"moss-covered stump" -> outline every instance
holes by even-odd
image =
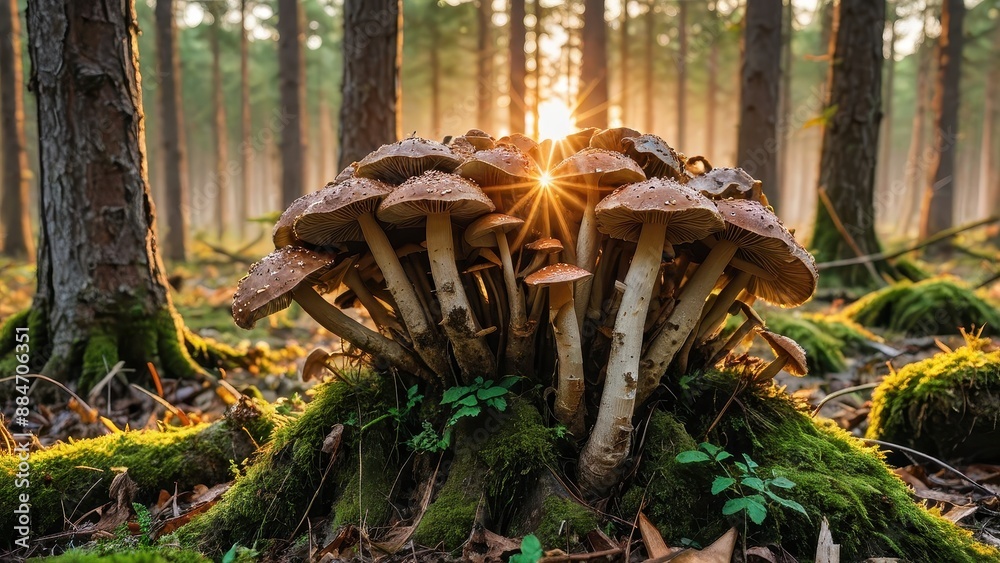
[[[915,504],[906,485],[889,470],[878,453],[831,424],[818,423],[773,389],[759,389],[740,392],[721,421],[709,432],[708,441],[721,446],[740,459],[744,452],[760,465],[758,471],[766,476],[780,476],[795,482],[795,487],[780,493],[804,506],[809,518],[771,502],[762,526],[748,523],[748,545],[777,543],[802,560],[808,560],[815,551],[821,519],[827,517],[836,542],[841,544],[843,561],[856,561],[871,557],[898,557],[907,561],[1000,562],[1000,551],[974,541],[971,534]],[[685,537],[706,545],[732,525],[743,530],[743,520],[721,515],[727,492],[714,496],[709,493],[715,474],[703,465],[680,464],[675,458],[678,452],[694,448],[695,436],[702,437],[735,388],[737,375],[725,373],[705,375],[711,386],[679,413],[686,423],[668,413],[654,412],[646,435],[646,449],[634,483],[624,496],[622,516],[631,519],[645,497],[647,513],[669,542],[678,545]]]
[[[39,536],[61,530],[64,516],[73,520],[108,501],[108,489],[117,468],[127,468],[129,476],[138,486],[138,502],[152,501],[161,489],[173,490],[175,485],[182,491],[199,484],[213,484],[228,481],[232,476],[232,467],[250,456],[271,434],[274,424],[270,411],[246,400],[232,407],[224,419],[214,423],[155,431],[132,431],[61,444],[31,454],[27,488],[17,488],[20,459],[15,453],[0,455],[0,474],[4,475],[0,488],[0,526],[9,531],[14,525],[14,510],[18,505],[19,493],[30,494],[33,535]],[[10,547],[13,537],[4,535],[0,547]]]
[[[866,327],[876,327],[911,336],[922,336],[957,333],[959,327],[985,326],[988,334],[1000,327],[1000,311],[982,298],[973,290],[955,278],[939,277],[916,282],[902,281],[861,298],[843,311],[845,316]]]
[[[991,346],[988,341],[967,335],[967,344],[949,353],[940,353],[931,358],[907,365],[886,377],[874,393],[867,437],[907,446],[935,457],[968,461],[1000,462],[1000,351],[986,349]]]
[[[324,440],[334,426],[352,420],[361,422],[374,418],[372,414],[391,405],[391,386],[374,375],[366,375],[350,382],[339,380],[317,388],[314,399],[300,416],[275,432],[272,440],[217,504],[177,532],[181,544],[216,558],[237,543],[245,546],[260,545],[271,539],[290,540],[310,506],[317,513],[326,515],[339,491],[343,491],[357,467],[358,427],[352,426],[345,429],[334,465],[326,472],[331,457],[322,451]]]

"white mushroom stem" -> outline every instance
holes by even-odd
[[[352,267],[345,273],[343,281],[346,286],[354,293],[363,306],[367,311],[376,325],[385,331],[391,330],[393,331],[402,332],[402,328],[396,320],[391,316],[382,303],[378,301],[375,297],[368,289],[361,277],[356,268]]]
[[[506,236],[501,229],[496,229],[495,233],[502,265],[504,281],[510,314],[510,326],[505,347],[505,364],[508,371],[517,374],[525,374],[529,373],[532,361],[532,341],[533,331],[529,330],[528,325],[524,294],[516,277],[510,250]]]
[[[589,303],[587,307],[586,316],[593,320],[599,320],[607,287],[611,285],[610,274],[617,265],[613,263],[619,247],[620,241],[614,238],[608,238],[602,249],[594,274]]]
[[[584,422],[585,408],[584,399],[585,383],[583,371],[582,339],[574,305],[572,282],[552,284],[549,289],[550,319],[555,337],[558,362],[558,382],[555,403],[555,416],[560,423],[564,424],[572,435],[579,437],[584,436]]]
[[[458,363],[467,382],[478,376],[486,378],[495,376],[495,360],[484,338],[476,335],[480,332],[462,283],[455,259],[450,213],[432,213],[426,217],[426,230],[431,272],[439,302],[441,306],[442,322],[451,342]]]
[[[414,347],[426,365],[443,379],[451,371],[448,360],[448,356],[438,334],[428,321],[416,292],[408,279],[396,253],[381,227],[370,212],[358,216],[358,223],[375,260],[385,279],[385,284],[395,301]]]
[[[651,292],[660,266],[666,231],[666,224],[645,224],[642,228],[635,253],[625,279],[625,290],[615,319],[605,381],[597,420],[587,443],[581,454],[579,484],[586,493],[592,496],[601,495],[616,482],[617,472],[630,451],[633,413],[636,399],[644,323],[647,315]]]
[[[586,206],[582,220],[577,241],[575,265],[592,273],[594,273],[601,241],[601,235],[597,227],[595,208],[600,198],[597,185],[588,186]],[[582,322],[585,317],[587,307],[590,302],[590,295],[594,280],[594,276],[578,281],[575,288],[574,297],[578,322]]]
[[[736,270],[733,278],[729,280],[719,293],[713,305],[703,317],[700,327],[698,337],[699,341],[714,333],[725,319],[729,310],[739,295],[747,286],[752,278],[751,274],[742,270]]]
[[[778,354],[778,356],[754,376],[754,380],[759,382],[768,381],[778,374],[787,363],[790,358],[788,353],[783,352]]]
[[[322,297],[308,284],[301,284],[293,291],[292,296],[305,312],[327,330],[339,336],[354,346],[371,355],[383,358],[396,368],[416,375],[428,381],[434,381],[435,377],[417,358],[398,343],[383,336],[369,329],[352,319]]]
[[[648,397],[657,386],[669,365],[699,321],[706,302],[706,298],[710,295],[724,270],[738,248],[734,243],[726,240],[720,240],[714,246],[703,263],[698,266],[695,272],[684,285],[673,310],[659,333],[649,346],[641,363],[639,391],[640,401]]]
[[[740,307],[746,316],[746,320],[735,330],[733,334],[712,353],[709,365],[714,365],[725,358],[732,350],[742,342],[751,331],[758,327],[763,326],[763,321],[750,306],[744,303],[740,303]]]

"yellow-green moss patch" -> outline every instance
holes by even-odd
[[[877,327],[912,336],[920,336],[957,333],[959,328],[974,325],[978,327],[986,326],[988,333],[1000,326],[1000,312],[963,283],[953,278],[939,277],[916,282],[902,281],[861,298],[843,311],[846,316],[866,327]]]

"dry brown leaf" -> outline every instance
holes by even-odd
[[[956,506],[951,507],[951,509],[943,512],[942,516],[947,519],[957,524],[960,521],[976,513],[979,508],[977,505],[973,504],[972,505]]]
[[[521,542],[492,532],[480,526],[476,526],[462,551],[462,560],[474,563],[490,563],[503,561],[512,554],[520,549]]]
[[[815,560],[815,563],[840,563],[840,544],[834,544],[828,521],[826,517],[824,517],[821,524]]]
[[[738,534],[735,528],[731,528],[727,532],[709,546],[701,550],[690,550],[682,552],[671,560],[674,563],[730,563],[736,544]]]
[[[658,558],[669,554],[670,550],[666,544],[658,530],[646,516],[646,515],[640,512],[638,520],[639,529],[649,558]]]

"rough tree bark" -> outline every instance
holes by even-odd
[[[283,125],[280,142],[281,158],[281,206],[286,207],[304,192],[306,167],[305,156],[305,144],[306,132],[304,114],[306,108],[305,97],[304,55],[303,51],[304,33],[302,26],[300,1],[296,0],[278,0],[278,49],[280,101]]]
[[[781,70],[782,0],[747,0],[743,39],[737,162],[749,173],[762,182],[769,201],[776,209],[780,209],[780,186],[777,167],[779,91]]]
[[[137,21],[133,1],[93,0],[36,0],[29,6],[27,22],[37,109],[40,155],[41,230],[38,256],[37,291],[29,317],[29,331],[43,373],[61,380],[77,379],[82,389],[91,385],[119,360],[142,371],[150,361],[165,378],[205,375],[185,350],[181,322],[172,305],[156,243],[154,213],[147,178],[144,124],[138,70]]]
[[[339,149],[338,167],[342,169],[384,144],[396,141],[401,135],[400,67],[402,55],[402,0],[346,0],[344,4],[344,55],[341,104],[338,139]]]
[[[607,48],[606,44],[607,30],[605,19],[605,0],[586,0],[582,38],[582,59],[576,116],[576,125],[582,128],[593,127],[603,129],[608,127],[608,111]]]
[[[920,238],[925,238],[952,226],[953,221],[955,161],[959,121],[958,117],[963,39],[962,35],[965,6],[963,0],[944,0],[941,9],[941,32],[938,39],[938,69],[936,79],[937,84],[933,104],[936,122],[933,131],[933,163],[927,185],[924,191],[920,230]],[[931,252],[942,252],[946,247],[942,245],[935,248]]]
[[[878,162],[878,180],[876,184],[877,190],[887,202],[890,195],[891,183],[893,130],[892,126],[893,104],[893,94],[895,74],[895,60],[896,26],[897,16],[895,2],[887,7],[890,12],[888,19],[889,37],[888,51],[886,59],[885,79],[883,100],[884,105],[881,134],[881,144]]]
[[[879,252],[879,245],[874,228],[875,222],[873,202],[879,126],[881,114],[881,70],[883,59],[883,33],[885,25],[885,0],[840,0],[835,16],[827,105],[837,108],[824,127],[820,170],[819,189],[826,191],[833,208],[829,210],[820,196],[815,229],[812,247],[816,258],[820,262],[857,256],[850,244],[839,231],[830,212],[834,212],[862,252],[867,254]],[[825,281],[838,280],[846,286],[865,286],[873,283],[870,274],[864,267],[859,265],[825,272]]]
[[[166,235],[164,241],[164,254],[169,260],[182,261],[186,260],[186,249],[189,201],[186,153],[186,148],[182,134],[183,124],[181,111],[180,68],[177,53],[177,29],[174,14],[174,0],[157,0],[155,10],[157,57],[157,74],[160,90],[160,123],[165,186],[164,190]]]
[[[509,71],[509,132],[524,132],[525,126],[526,108],[525,104],[526,92],[526,58],[524,50],[526,31],[524,21],[526,13],[525,0],[511,0],[510,5]]]
[[[209,3],[209,11],[214,18],[209,30],[209,39],[212,56],[212,106],[213,118],[212,125],[215,150],[214,182],[216,190],[216,236],[221,239],[230,223],[231,219],[228,200],[230,188],[228,130],[222,79],[220,41],[221,23],[223,12],[217,3]]]
[[[477,0],[477,81],[477,115],[476,126],[488,132],[493,132],[493,113],[495,89],[494,84],[494,65],[493,26],[492,22],[493,12],[491,0]]]
[[[24,124],[23,87],[20,42],[20,27],[16,0],[9,0],[0,5],[0,112],[0,150],[2,154],[3,172],[0,176],[2,191],[0,198],[0,240],[2,244],[0,251],[4,256],[21,259],[31,259],[35,251],[29,220],[29,171]]]
[[[792,101],[792,68],[794,59],[793,46],[793,22],[795,17],[793,0],[785,0],[784,13],[782,24],[782,48],[780,106],[780,118],[778,128],[778,162],[777,167],[779,178],[782,184],[778,189],[782,193],[791,195],[792,187],[788,164],[790,160],[793,112]],[[801,199],[797,196],[793,196],[788,199],[796,203]]]
[[[980,172],[980,192],[983,196],[981,201],[983,211],[991,211],[995,215],[1000,209],[1000,190],[996,158],[996,133],[998,109],[996,99],[1000,92],[1000,62],[996,58],[1000,53],[1000,20],[994,24],[992,35],[992,57],[986,81],[984,101],[983,120],[983,131],[981,143]]]
[[[927,36],[927,21],[929,17],[930,5],[928,5],[922,17],[921,41],[917,53],[917,62],[915,103],[910,140],[904,172],[903,199],[903,208],[900,221],[896,233],[905,236],[909,235],[913,221],[919,210],[917,205],[922,188],[922,174],[926,172],[923,165],[926,136],[925,126],[930,83],[929,77],[934,48]]]

